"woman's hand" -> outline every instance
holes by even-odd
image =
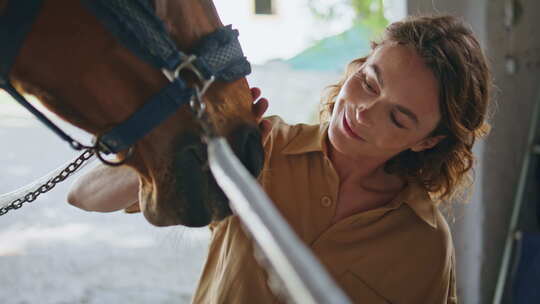
[[[261,96],[261,92],[260,88],[256,87],[252,87],[254,88],[251,88],[252,100],[253,104],[252,109],[253,114],[255,115],[259,123],[262,119],[262,117],[264,113],[268,108],[268,101],[265,97],[260,98]]]
[[[264,142],[270,131],[271,127],[270,122],[262,118],[264,114],[268,108],[268,101],[265,97],[261,97],[261,90],[257,87],[251,88],[251,92],[253,100],[252,111],[256,117],[259,124],[259,127],[261,131],[261,137]]]

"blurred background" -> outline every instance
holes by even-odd
[[[281,115],[288,123],[316,123],[318,118],[320,96],[325,87],[336,82],[349,60],[368,54],[370,40],[376,39],[386,25],[407,15],[425,12],[455,14],[471,24],[490,60],[496,86],[492,133],[487,139],[477,143],[475,150],[477,158],[476,181],[469,204],[456,204],[450,217],[457,253],[459,294],[461,303],[511,303],[512,288],[524,283],[520,278],[519,252],[504,249],[507,243],[528,249],[521,240],[523,235],[537,235],[539,229],[536,216],[540,194],[538,161],[531,156],[530,133],[535,104],[540,102],[540,36],[537,32],[540,16],[540,2],[532,0],[272,0],[213,0],[223,21],[240,30],[240,39],[246,55],[253,65],[253,72],[248,78],[250,85],[259,87],[270,102],[269,114]],[[33,204],[0,218],[0,303],[188,303],[196,285],[207,251],[209,232],[207,228],[191,229],[180,227],[156,228],[147,223],[140,214],[128,215],[121,212],[102,214],[86,212],[68,205],[65,198],[72,181],[68,180]],[[34,119],[4,93],[0,93],[0,139],[2,150],[0,154],[0,193],[6,193],[33,181],[77,156],[68,146]],[[71,133],[80,138],[88,138],[88,134],[60,122]],[[540,252],[531,260],[540,263]]]

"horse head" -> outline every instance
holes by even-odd
[[[170,82],[163,73],[142,60],[122,45],[80,1],[62,0],[46,0],[13,64],[10,74],[11,83],[20,91],[36,96],[47,108],[69,122],[95,135],[103,134],[126,119],[145,104],[146,100]],[[201,139],[202,128],[189,106],[184,106],[133,145],[133,153],[125,164],[138,172],[140,180],[139,197],[142,211],[149,222],[159,226],[175,225],[202,226],[214,221],[218,221],[231,214],[227,201],[208,170],[205,145]],[[217,135],[226,137],[238,156],[253,174],[258,174],[262,165],[263,152],[255,118],[251,112],[251,97],[247,81],[243,78],[232,82],[215,82],[205,94],[207,116]],[[188,52],[199,38],[216,30],[222,25],[211,0],[155,0],[153,4],[156,14],[163,22],[179,50]],[[0,11],[11,1],[19,0],[0,0]],[[118,158],[126,157],[126,152],[120,152]],[[193,74],[184,76],[194,81]]]

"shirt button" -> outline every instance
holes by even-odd
[[[330,207],[332,204],[332,199],[328,196],[323,196],[321,199],[321,205],[324,207]]]

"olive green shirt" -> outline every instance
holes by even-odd
[[[271,117],[272,129],[268,138],[264,143],[266,154],[265,166],[259,180],[273,202],[298,235],[319,259],[336,281],[350,297],[353,302],[374,304],[381,303],[457,303],[456,292],[454,250],[451,235],[447,223],[426,191],[411,183],[394,199],[383,207],[352,215],[333,224],[339,186],[339,178],[326,154],[327,124],[310,126],[302,124],[291,126],[284,123],[278,117]],[[237,216],[232,216],[221,222],[211,225],[212,235],[208,257],[193,300],[194,303],[282,303],[267,287],[267,274],[254,258],[252,241],[244,232]]]

